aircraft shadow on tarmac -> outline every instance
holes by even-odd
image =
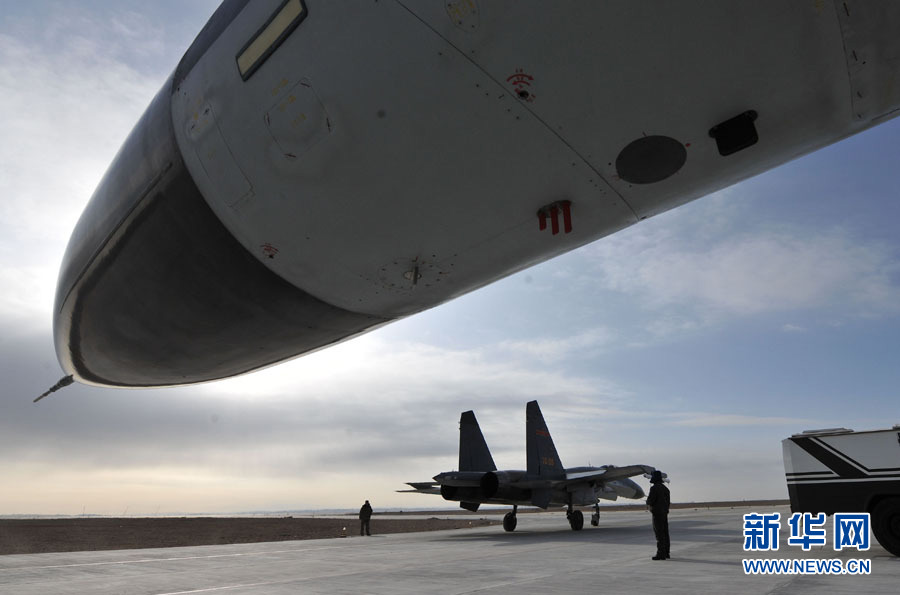
[[[497,533],[484,533],[472,534],[467,532],[451,533],[440,536],[441,540],[465,542],[476,542],[493,541],[503,545],[522,545],[540,543],[566,543],[593,542],[602,541],[608,543],[633,543],[642,541],[647,538],[652,539],[652,529],[649,524],[645,527],[641,526],[621,526],[577,531],[573,531],[567,527],[555,529],[540,528],[530,529],[526,526],[521,526],[514,532],[505,532],[499,527]]]
[[[567,528],[541,528],[529,529],[525,523],[514,532],[483,533],[475,534],[457,532],[441,535],[438,539],[457,542],[495,542],[498,546],[523,547],[538,545],[588,544],[596,546],[635,545],[645,545],[651,551],[655,545],[649,514],[646,525],[634,524],[603,527],[574,531]],[[690,519],[680,520],[670,520],[670,532],[677,544],[727,543],[733,542],[735,555],[741,551],[740,529],[720,529],[711,527],[716,523]],[[689,552],[676,552],[673,561],[696,564],[734,566],[735,560],[718,560],[695,556],[691,557]]]
[[[646,525],[622,525],[585,529],[581,531],[573,531],[567,527],[555,529],[539,528],[529,529],[527,523],[523,523],[513,532],[498,531],[494,533],[481,532],[474,534],[463,532],[455,532],[439,536],[441,540],[465,542],[469,541],[476,542],[493,541],[499,544],[512,546],[539,543],[597,543],[618,544],[653,543],[653,535],[649,514]],[[679,542],[713,542],[734,541],[737,548],[741,547],[739,528],[732,529],[717,529],[710,526],[715,523],[696,520],[671,520],[670,525],[670,532]]]
[[[679,536],[676,538],[681,541],[700,541],[733,542],[737,547],[741,547],[743,538],[742,533],[742,527],[736,524],[734,528],[727,528],[721,529],[712,527],[715,523],[708,521],[686,519],[682,520],[675,519],[669,521],[670,534]]]

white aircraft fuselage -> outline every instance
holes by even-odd
[[[196,383],[240,374],[306,353],[429,308],[882,122],[900,108],[900,87],[894,85],[900,57],[900,3],[755,1],[654,3],[620,2],[450,1],[226,0],[215,13],[123,145],[75,228],[60,273],[54,317],[56,348],[63,369],[81,383],[115,386],[160,386]]]

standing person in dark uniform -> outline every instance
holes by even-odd
[[[370,520],[373,510],[368,500],[366,500],[359,512],[359,517],[361,524],[360,534],[368,536],[371,535],[370,530]]]
[[[670,543],[668,525],[668,515],[670,504],[670,493],[663,480],[660,470],[654,470],[651,475],[651,487],[646,501],[648,508],[652,514],[653,527],[657,542],[657,553],[651,560],[662,560],[669,559]]]

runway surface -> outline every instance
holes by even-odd
[[[499,527],[321,540],[175,548],[0,556],[0,593],[21,595],[77,593],[155,595],[215,594],[244,595],[312,593],[463,594],[629,593],[855,593],[896,593],[900,578],[900,559],[888,555],[875,541],[869,551],[833,551],[830,530],[826,547],[815,547],[809,552],[786,544],[788,508],[783,507],[674,510],[670,516],[672,560],[650,561],[655,549],[649,514],[638,511],[603,513],[600,528],[586,526],[582,532],[570,531],[563,512],[520,516],[517,531],[507,534]],[[771,576],[745,575],[741,560],[745,558],[774,559],[871,559],[870,575]],[[781,546],[779,552],[751,553],[743,552],[743,513],[775,511],[782,512]]]

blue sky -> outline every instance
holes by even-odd
[[[49,329],[57,270],[71,229],[115,152],[217,2],[3,2],[0,23],[0,379],[0,470],[10,488],[0,493],[0,514],[214,512],[356,506],[367,497],[377,508],[444,505],[440,499],[395,493],[405,481],[424,480],[455,465],[459,412],[473,408],[500,467],[524,468],[524,402],[538,398],[565,465],[647,463],[669,471],[675,501],[786,497],[779,441],[794,432],[816,427],[880,428],[900,422],[900,268],[898,156],[900,123],[893,121],[448,303],[336,347],[242,378],[189,388],[131,391],[74,386],[34,406],[30,401],[60,377]]]

